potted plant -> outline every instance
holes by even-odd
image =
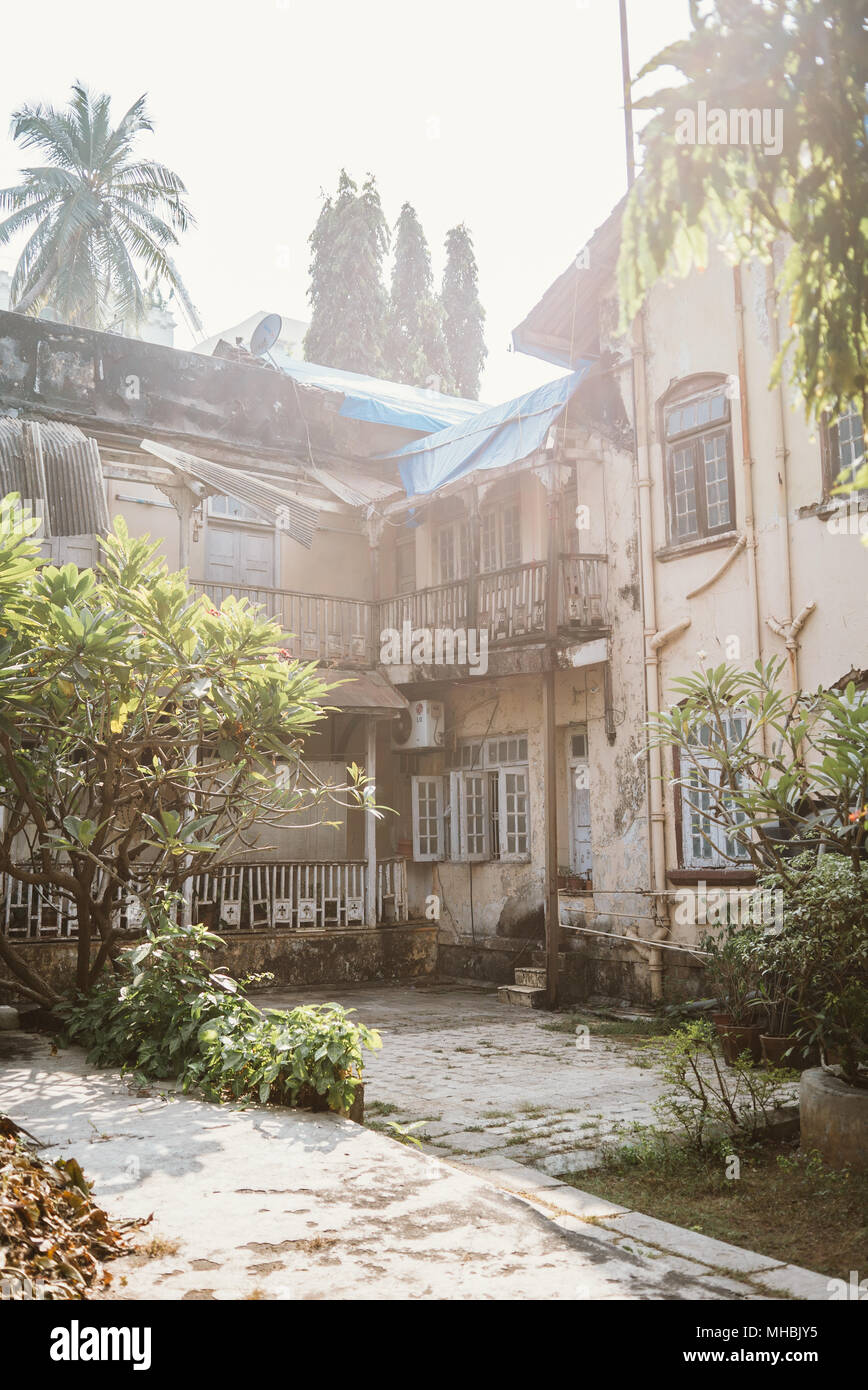
[[[792,962],[788,960],[788,941],[782,938],[779,932],[765,932],[755,945],[753,953],[757,972],[764,1017],[760,1040],[762,1058],[767,1066],[792,1068],[801,1071],[818,1060],[817,1048],[807,1048],[800,1039],[805,1027],[798,1015],[792,971]]]
[[[743,1051],[748,1050],[755,1062],[761,1061],[760,1028],[757,1010],[762,1001],[758,990],[759,980],[752,953],[757,933],[753,927],[742,930],[728,929],[722,937],[707,933],[700,944],[706,955],[706,970],[709,983],[720,1004],[720,1010],[712,1014],[712,1021],[718,1034],[725,1059],[731,1066]]]
[[[790,994],[798,1021],[797,1030],[801,1043],[818,1047],[823,1065],[803,1071],[800,1087],[800,1120],[802,1149],[817,1149],[829,1167],[868,1167],[868,865],[838,854],[804,854],[793,861],[784,894],[784,923],[776,950],[791,980]]]

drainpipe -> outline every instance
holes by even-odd
[[[762,660],[761,629],[758,588],[757,543],[755,529],[753,475],[754,462],[751,449],[750,422],[747,382],[744,324],[744,308],[741,273],[741,263],[733,267],[733,275],[740,414],[741,426],[745,516],[744,535],[748,561],[748,576],[755,659]],[[767,744],[765,725],[761,731],[764,752]]]
[[[366,927],[377,927],[377,870],[376,819],[372,811],[365,807],[364,812],[366,876],[365,883],[365,915]],[[376,779],[377,721],[375,715],[368,715],[366,721],[366,775],[371,780],[372,796],[376,794]]]
[[[646,717],[654,716],[660,709],[660,679],[657,636],[656,594],[654,568],[654,551],[646,361],[645,310],[643,305],[636,318],[634,328],[633,373],[634,415],[636,438],[639,541],[641,566],[644,631],[645,695]],[[650,817],[649,872],[654,910],[662,919],[651,935],[651,942],[665,941],[669,934],[669,911],[666,886],[665,812],[662,755],[660,747],[652,747],[648,754],[647,776]],[[663,1000],[663,953],[660,946],[649,947],[648,958],[652,1001]]]
[[[777,504],[782,545],[780,559],[782,571],[785,612],[794,614],[788,493],[788,461],[789,451],[787,447],[783,383],[779,379],[775,392],[775,454],[778,489]],[[766,291],[765,302],[773,360],[777,360],[780,350],[780,330],[773,262],[766,266]],[[786,642],[792,691],[798,690],[799,686],[797,641]]]
[[[559,620],[560,515],[557,465],[553,463],[547,481],[548,523],[547,608],[547,661],[542,684],[543,704],[545,837],[545,910],[547,1006],[552,1009],[557,1007],[560,931],[558,880],[557,755],[556,744],[555,677]]]

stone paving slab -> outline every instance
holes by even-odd
[[[830,1298],[830,1281],[827,1276],[789,1264],[761,1275],[763,1285],[769,1289],[801,1299],[826,1300]]]
[[[649,1242],[653,1245],[684,1255],[703,1263],[747,1274],[781,1267],[782,1262],[649,1216],[633,1212],[627,1214],[603,1218],[602,1223],[620,1235],[626,1234]]]
[[[649,1257],[615,1245],[610,1234],[583,1220],[568,1229],[486,1178],[431,1157],[335,1115],[254,1107],[218,1106],[174,1093],[133,1094],[118,1074],[92,1069],[77,1048],[53,1056],[43,1053],[5,1062],[0,1073],[2,1108],[47,1145],[47,1156],[75,1155],[94,1184],[94,1195],[114,1218],[156,1215],[140,1239],[161,1242],[156,1259],[139,1254],[112,1263],[113,1298],[177,1300],[278,1299],[714,1299],[740,1297],[686,1271],[683,1260],[666,1255]],[[550,1190],[544,1176],[531,1174],[539,1197]]]
[[[336,1001],[357,1011],[360,1020],[379,1029],[385,1046],[366,1060],[366,1102],[371,1120],[382,1106],[384,1119],[404,1124],[425,1120],[428,1125],[413,1132],[450,1157],[495,1152],[557,1174],[593,1166],[600,1145],[614,1136],[618,1127],[654,1121],[652,1106],[660,1091],[660,1082],[649,1066],[654,1040],[621,1041],[592,1035],[578,1040],[570,1034],[547,1031],[553,1016],[539,1011],[510,1008],[497,1000],[495,987],[482,984],[420,985],[363,985],[299,991],[271,991],[256,997],[260,1006],[285,1008],[295,1003]]]

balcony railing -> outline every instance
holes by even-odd
[[[449,583],[392,597],[382,601],[377,605],[379,616],[379,630],[393,629],[401,634],[405,623],[409,623],[413,630],[425,629],[466,627],[470,621],[470,583],[466,580],[458,580]]]
[[[193,878],[193,920],[202,921],[215,930],[262,931],[317,931],[364,926],[367,865],[364,861],[305,861],[230,864]],[[51,896],[4,874],[0,879],[0,933],[13,940],[75,940],[79,934],[74,906],[67,900]],[[378,925],[408,921],[406,860],[392,857],[377,863],[376,913]],[[119,908],[114,926],[131,936],[143,929],[141,901],[132,895]]]
[[[376,659],[373,628],[373,606],[369,601],[302,593],[282,589],[206,581],[192,581],[193,590],[208,594],[218,608],[229,595],[263,606],[266,616],[278,622],[286,636],[285,646],[297,659],[367,666],[373,665]]]
[[[601,555],[570,555],[561,557],[560,611],[558,625],[560,629],[569,629],[578,631],[603,627],[607,624],[607,594],[606,589],[608,574],[607,556]]]
[[[534,635],[543,636],[546,629],[548,564],[542,560],[479,575],[477,582],[477,626],[488,629],[489,643],[506,642]]]
[[[199,875],[193,880],[193,914],[216,928],[252,932],[279,930],[306,932],[364,926],[367,867],[365,861],[320,861],[316,862],[266,862],[227,865],[211,873]],[[408,921],[406,862],[401,857],[377,862],[376,912],[378,925]]]
[[[278,622],[286,635],[285,645],[298,659],[344,665],[372,666],[378,663],[382,633],[390,630],[402,635],[407,624],[411,631],[485,628],[491,646],[544,638],[548,630],[547,561],[534,561],[376,601],[307,594],[274,588],[194,580],[193,588],[209,595],[217,606],[230,594],[262,605],[267,615]],[[607,625],[607,557],[603,555],[561,556],[557,626],[560,633],[593,631]]]

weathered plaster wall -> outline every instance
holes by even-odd
[[[217,963],[224,965],[236,976],[266,971],[274,974],[276,984],[295,986],[334,985],[360,982],[423,978],[434,974],[437,964],[437,931],[434,925],[323,932],[246,934],[222,932],[226,946],[217,953]],[[58,991],[73,987],[77,942],[16,942],[28,965]]]
[[[757,264],[743,270],[745,360],[751,443],[758,582],[759,646],[748,580],[748,555],[743,552],[725,574],[703,593],[688,600],[687,594],[713,576],[734,541],[670,558],[659,555],[667,543],[664,455],[658,411],[659,399],[673,383],[694,373],[717,372],[731,378],[735,506],[734,533],[742,533],[748,508],[743,467],[744,444],[737,387],[738,367],[733,269],[715,256],[706,270],[669,286],[661,283],[650,295],[646,318],[646,336],[657,613],[658,631],[689,617],[691,626],[659,652],[663,702],[674,695],[672,680],[696,668],[702,651],[710,663],[720,663],[737,651],[744,666],[785,654],[784,641],[767,627],[767,616],[789,621],[810,600],[818,606],[800,635],[799,682],[805,689],[832,683],[850,670],[868,667],[868,552],[857,535],[836,533],[816,511],[823,494],[821,452],[817,429],[806,424],[800,399],[789,385],[784,386],[788,515],[781,514],[778,475],[783,464],[777,451],[775,397],[768,387],[773,355],[769,329],[764,266]],[[667,994],[696,974],[691,958],[664,954]],[[666,856],[669,871],[679,865],[672,791],[666,795]],[[679,943],[695,942],[696,929],[674,922],[670,939]],[[786,588],[785,545],[789,534],[792,600]],[[629,371],[623,372],[624,398],[632,414]],[[613,665],[615,673],[627,656],[623,651]]]

